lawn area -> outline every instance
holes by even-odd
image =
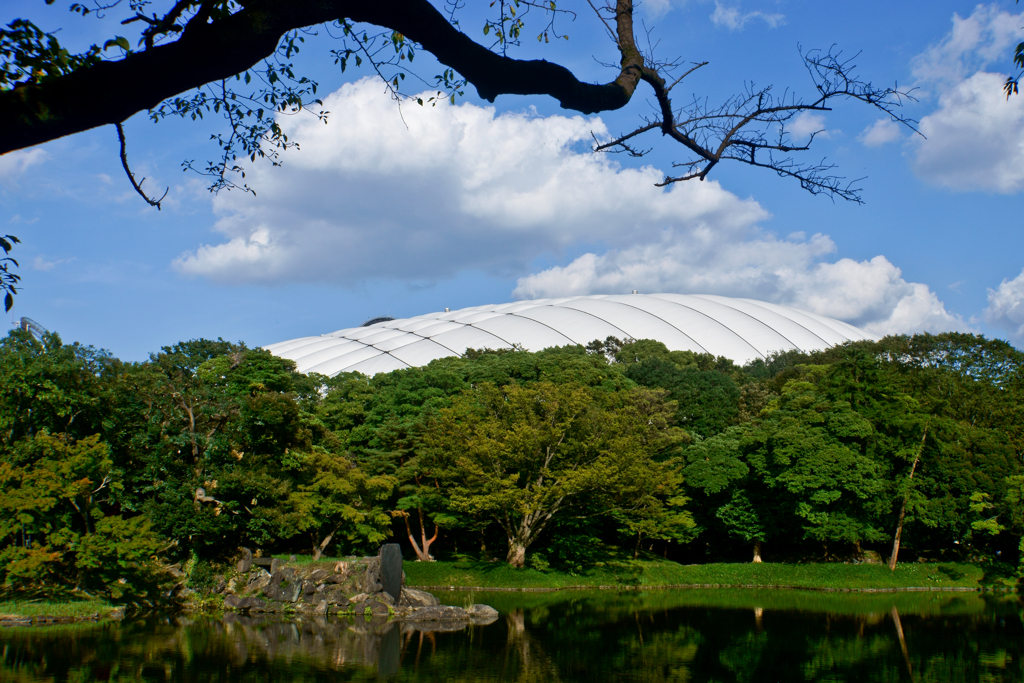
[[[782,564],[766,563],[682,565],[667,561],[645,561],[610,563],[575,575],[531,569],[516,570],[503,563],[460,561],[427,563],[413,562],[403,563],[409,587],[456,587],[554,589],[581,587],[596,587],[723,586],[782,587],[836,590],[868,590],[910,588],[959,588],[1012,587],[1012,581],[1004,578],[1003,573],[972,564],[951,563],[901,564],[893,572],[883,565],[827,563],[817,564]]]
[[[0,602],[0,619],[14,617],[29,617],[33,618],[44,617],[81,618],[96,614],[103,616],[115,608],[110,604],[100,600],[87,600],[62,602],[9,600]]]

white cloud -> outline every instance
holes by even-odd
[[[47,160],[49,156],[47,152],[39,147],[26,150],[20,150],[9,152],[0,156],[0,184],[12,184],[24,173],[30,168],[40,164]]]
[[[914,162],[915,173],[929,182],[959,190],[986,190],[1008,193],[1024,190],[1024,97],[1012,97],[1008,102],[1000,89],[1004,78],[997,74],[978,72],[941,96],[938,110],[921,119],[920,130],[926,139],[917,141]]]
[[[70,262],[74,260],[74,258],[68,259],[56,259],[52,261],[48,261],[41,256],[36,256],[32,263],[32,267],[36,270],[45,271],[49,271],[61,264]]]
[[[826,129],[824,116],[805,111],[795,117],[792,122],[788,124],[787,128],[795,142],[802,142],[813,134],[820,138],[829,138],[834,131],[831,132]]]
[[[643,0],[635,4],[647,15],[653,19],[658,19],[663,17],[672,7],[671,0]]]
[[[1024,269],[1021,274],[1012,280],[1004,279],[997,289],[988,289],[988,306],[984,312],[985,321],[1000,329],[1007,331],[1011,341],[1018,345],[1024,345]]]
[[[982,190],[1012,193],[1024,189],[1024,99],[1017,97],[1006,99],[1001,89],[1006,75],[982,70],[994,63],[998,69],[1010,69],[1013,45],[1024,37],[1024,13],[1012,14],[994,5],[978,5],[968,18],[953,15],[953,28],[942,40],[913,59],[913,72],[925,94],[938,94],[938,109],[922,118],[919,129],[926,139],[914,138],[914,170],[925,181],[958,190]]]
[[[902,136],[899,124],[889,119],[879,119],[865,129],[858,138],[866,147],[878,147],[899,140]]]
[[[730,30],[742,30],[749,21],[756,19],[763,20],[771,29],[786,23],[785,15],[776,13],[765,13],[758,11],[743,13],[736,7],[728,7],[716,0],[714,12],[709,16],[716,26],[728,28]]]
[[[922,331],[966,330],[969,326],[958,316],[951,314],[925,284],[904,281],[900,270],[883,256],[860,262],[845,258],[832,263],[819,260],[836,249],[831,239],[818,233],[807,241],[778,239],[755,231],[744,242],[724,243],[709,234],[666,233],[660,242],[612,250],[603,255],[585,254],[564,267],[556,267],[520,279],[514,294],[517,298],[553,297],[597,293],[620,293],[636,289],[646,292],[714,293],[723,295],[749,297],[793,306],[850,322],[878,335]]]
[[[993,63],[1010,66],[1013,45],[1024,37],[1024,13],[1012,14],[994,5],[978,4],[967,19],[954,14],[952,30],[940,41],[913,59],[913,74],[922,85],[934,85],[941,90],[951,88],[975,72]]]
[[[333,117],[327,127],[313,119],[283,121],[290,138],[300,141],[301,150],[287,155],[282,169],[257,165],[246,177],[258,194],[221,193],[213,205],[221,217],[215,227],[225,238],[222,243],[202,246],[174,262],[178,271],[223,282],[272,283],[290,281],[329,282],[352,285],[373,277],[429,282],[471,269],[507,276],[521,274],[536,257],[546,254],[556,257],[577,244],[612,244],[626,236],[642,241],[654,240],[665,224],[695,225],[723,234],[749,226],[768,215],[755,201],[740,199],[713,182],[678,184],[663,190],[653,185],[663,177],[654,168],[622,169],[607,156],[590,153],[591,131],[600,136],[607,134],[600,118],[540,117],[520,112],[496,116],[493,108],[470,105],[426,107],[406,103],[400,112],[377,81],[365,80],[347,85],[324,100]]]
[[[827,260],[836,249],[830,237],[795,231],[783,240],[758,228],[770,215],[755,201],[726,192],[716,181],[677,183],[663,190],[653,185],[663,177],[656,168],[622,169],[610,157],[589,152],[590,131],[602,137],[606,130],[600,118],[540,117],[525,113],[496,115],[493,109],[469,104],[422,107],[406,104],[400,113],[377,82],[366,80],[347,85],[327,98],[324,106],[333,113],[330,124],[292,119],[285,121],[288,135],[303,147],[287,156],[284,168],[255,167],[247,175],[258,196],[228,193],[214,199],[222,241],[183,255],[173,264],[180,272],[226,283],[322,282],[356,287],[376,278],[430,283],[471,269],[505,277],[522,276],[538,258],[560,259],[569,250],[590,252],[566,265],[519,278],[514,296],[526,297],[640,290],[740,295],[794,305],[847,320],[880,334],[898,331],[964,329],[963,321],[949,313],[926,285],[904,281],[899,270],[881,255],[870,261]]]

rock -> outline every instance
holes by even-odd
[[[236,595],[226,595],[224,601],[225,608],[240,611],[271,611],[269,605],[265,602],[257,598],[242,598]]]
[[[402,559],[400,545],[392,543],[381,546],[379,556],[380,560],[380,580],[383,590],[395,600],[399,600],[403,581]]]
[[[379,557],[368,558],[362,580],[362,586],[360,586],[361,591],[370,594],[376,593],[381,591],[383,587],[380,581],[380,568],[381,566]]]
[[[495,609],[486,605],[473,604],[465,609],[470,615],[472,624],[480,626],[488,625],[495,622],[499,616],[499,612]]]
[[[326,600],[322,600],[318,603],[314,613],[316,615],[326,615],[328,611],[328,604]]]
[[[347,599],[350,604],[362,603],[370,597],[365,593],[360,593]]]
[[[311,581],[307,580],[302,582],[302,596],[309,596],[315,594],[317,590],[316,584]]]
[[[474,617],[482,617],[486,618],[499,616],[499,612],[492,607],[480,604],[474,604],[466,608],[467,613]]]
[[[423,607],[415,610],[406,618],[411,621],[431,621],[462,620],[467,621],[471,618],[465,609],[449,606],[437,605],[433,606]]]
[[[388,593],[385,590],[374,595],[373,599],[377,600],[387,605],[392,607],[396,606],[396,602],[394,598]]]
[[[264,595],[271,600],[275,601],[292,603],[296,602],[302,591],[302,587],[303,583],[295,577],[294,570],[286,568],[278,571],[272,574],[269,584],[263,588]]]
[[[273,558],[271,562],[270,571],[272,575],[278,572],[284,565],[284,561],[277,558]]]
[[[312,572],[307,576],[307,580],[315,583],[319,583],[324,581],[331,573],[323,569],[317,569]]]
[[[325,589],[321,596],[323,600],[333,605],[347,606],[349,603],[349,599],[343,587],[339,586],[332,586]]]
[[[236,567],[237,572],[241,574],[248,573],[252,565],[253,561],[252,552],[247,548],[243,547],[240,549],[241,553],[241,559],[237,562]]]
[[[271,583],[271,574],[265,570],[260,568],[255,568],[250,574],[250,578],[246,589],[250,592],[261,592]]]
[[[404,607],[421,607],[436,606],[440,604],[440,600],[429,592],[403,587],[398,604]]]

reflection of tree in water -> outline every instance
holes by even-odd
[[[607,595],[607,599],[577,595],[524,598],[520,607],[502,606],[503,617],[490,626],[448,626],[452,631],[362,619],[306,618],[290,621],[236,617],[13,631],[0,631],[0,681],[219,681],[354,681],[396,677],[404,681],[500,681],[570,683],[622,679],[639,683],[686,682],[747,683],[782,680],[830,681],[995,682],[1024,681],[1024,633],[1019,603],[981,605],[969,615],[958,611],[964,606],[947,601],[927,614],[914,614],[897,596],[889,599],[900,608],[892,611],[880,600],[864,613],[825,613],[749,603],[729,608],[658,603],[655,597]]]
[[[507,644],[504,654],[504,680],[516,681],[522,683],[529,683],[535,681],[561,681],[557,668],[545,651],[540,641],[531,633],[526,624],[526,612],[522,609],[514,609],[506,614],[507,634]]]

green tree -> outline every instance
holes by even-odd
[[[632,509],[643,496],[656,489],[663,473],[655,457],[678,437],[668,425],[670,412],[659,395],[646,390],[603,392],[572,383],[539,382],[529,386],[481,384],[456,399],[451,408],[443,409],[427,435],[427,444],[449,464],[449,489],[453,508],[468,514],[489,517],[504,530],[508,543],[507,561],[514,567],[524,567],[527,549],[534,543],[554,516],[565,514],[584,497],[591,502],[599,499],[605,511]]]

